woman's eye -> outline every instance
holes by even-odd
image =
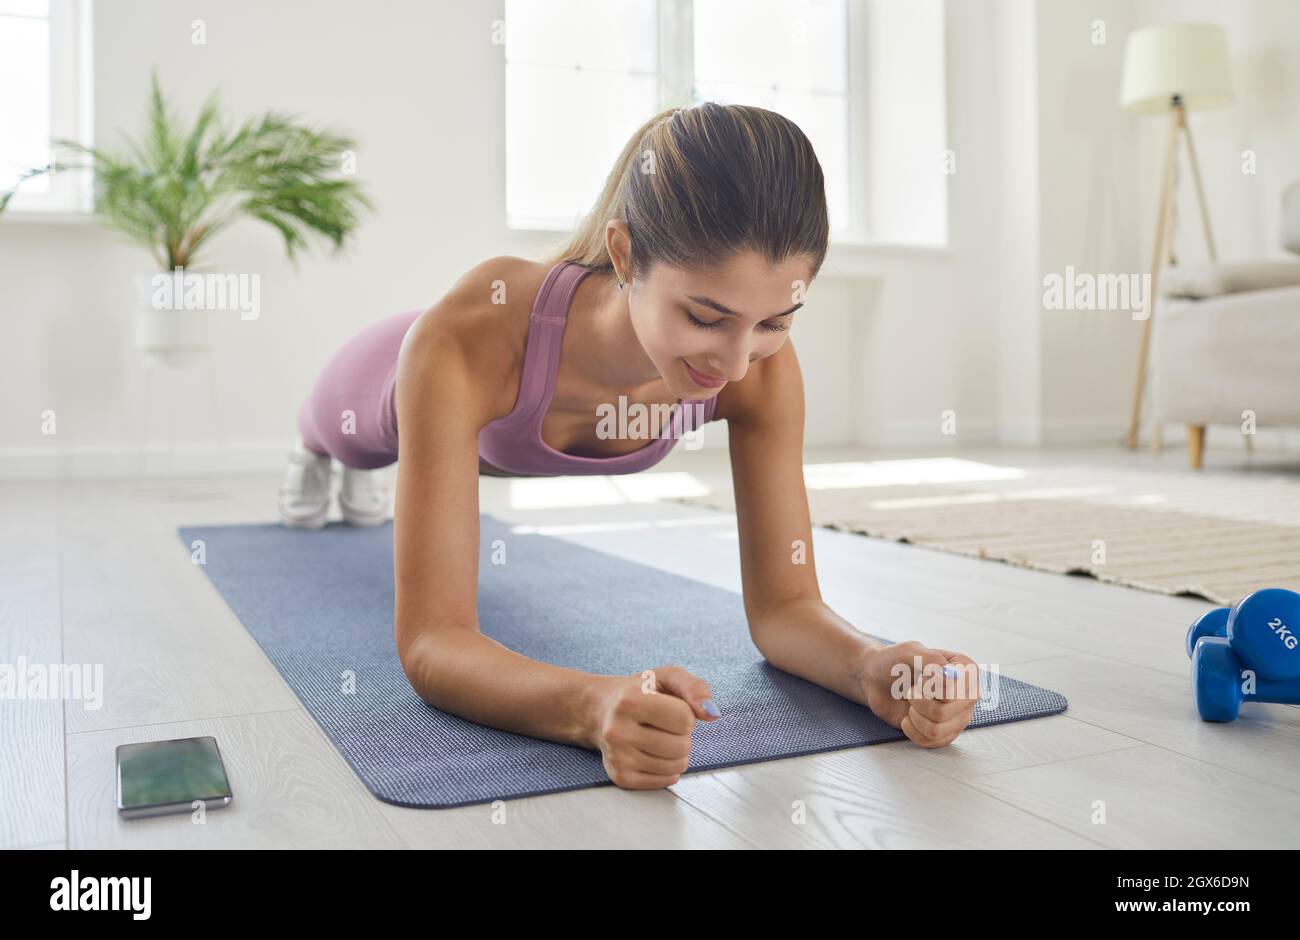
[[[686,315],[690,322],[701,329],[710,330],[718,328],[723,324],[724,320],[720,320],[708,322],[699,319],[686,310]],[[774,332],[783,332],[787,330],[787,326],[777,323],[767,321],[763,321],[761,325],[764,329]]]
[[[719,320],[710,322],[703,321],[697,318],[687,310],[686,315],[693,324],[703,329],[714,329],[722,326],[723,320]]]

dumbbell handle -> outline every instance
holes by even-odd
[[[1248,693],[1242,688],[1251,669],[1235,655],[1225,638],[1203,638],[1198,645],[1203,643],[1214,644],[1225,653],[1226,659],[1220,662],[1227,669],[1219,674],[1226,678],[1231,676],[1241,693],[1243,701],[1253,701],[1284,704],[1300,704],[1300,679],[1270,679],[1262,677],[1255,673],[1253,677],[1254,691]]]
[[[1246,700],[1259,702],[1285,704],[1300,704],[1300,680],[1275,680],[1265,679],[1255,676],[1255,691],[1244,695]]]

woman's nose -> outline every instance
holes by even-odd
[[[710,365],[710,369],[715,374],[722,376],[730,382],[737,382],[744,378],[747,371],[749,362],[753,360],[748,344],[741,343],[721,353],[717,362]]]

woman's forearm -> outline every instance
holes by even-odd
[[[758,618],[750,618],[750,635],[767,661],[779,669],[805,679],[861,704],[866,704],[861,680],[866,657],[882,645],[868,637],[818,599],[790,602]]]
[[[402,665],[413,688],[425,702],[437,708],[484,725],[554,741],[595,749],[600,692],[619,678],[587,673],[538,662],[511,650],[473,628],[443,627],[423,633],[402,651]]]

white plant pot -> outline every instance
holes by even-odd
[[[150,361],[164,365],[179,366],[191,363],[208,347],[206,332],[206,311],[199,309],[184,309],[185,271],[174,271],[155,274],[138,274],[135,279],[136,299],[134,327],[135,345]]]

